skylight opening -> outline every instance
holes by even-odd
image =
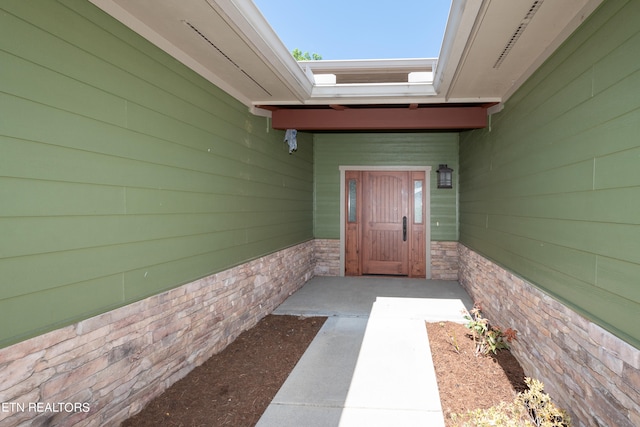
[[[254,0],[254,2],[289,51],[298,50],[322,56],[322,60],[355,60],[378,59],[419,58],[438,58],[452,0],[404,0],[393,2],[373,3],[366,0],[324,0],[320,2],[311,2],[295,0]]]

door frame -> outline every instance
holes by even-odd
[[[340,276],[345,276],[345,234],[346,218],[345,211],[346,207],[345,198],[346,197],[345,188],[346,183],[345,176],[345,171],[419,171],[425,173],[425,183],[424,187],[425,195],[425,204],[424,208],[425,222],[425,279],[431,279],[431,253],[430,249],[431,243],[431,222],[430,207],[431,203],[430,194],[431,166],[377,166],[355,165],[339,165],[340,177]]]

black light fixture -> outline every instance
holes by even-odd
[[[435,172],[437,172],[437,187],[440,188],[448,188],[448,189],[452,188],[452,175],[453,169],[449,168],[446,164],[440,164],[439,169]]]

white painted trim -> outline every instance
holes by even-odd
[[[318,85],[314,85],[311,95],[312,99],[320,99],[324,98],[341,99],[349,98],[364,99],[377,99],[381,97],[388,97],[390,98],[401,97],[406,103],[408,98],[415,97],[429,97],[438,95],[431,83],[356,83],[354,84]]]
[[[470,38],[475,27],[478,16],[485,11],[488,7],[490,2],[485,2],[478,0],[453,0],[448,19],[438,61],[434,73],[434,79],[433,83],[436,91],[438,94],[448,100],[451,88],[455,83],[459,70],[463,64]],[[484,2],[484,11],[482,10]]]
[[[377,166],[355,165],[339,165],[340,177],[340,276],[344,276],[345,266],[345,201],[345,171],[417,171],[425,173],[425,206],[423,207],[425,215],[425,279],[431,279],[431,201],[430,194],[431,166]]]
[[[278,76],[280,80],[296,97],[301,102],[310,97],[313,84],[313,80],[296,61],[255,4],[251,1],[241,0],[206,0],[209,5],[220,14],[230,19],[224,19],[239,29],[238,33],[269,68]]]
[[[497,104],[492,106],[487,109],[487,115],[490,116],[497,113],[501,112],[504,108],[504,103],[501,102]]]

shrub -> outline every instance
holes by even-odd
[[[517,331],[511,328],[503,331],[498,327],[491,326],[488,320],[482,314],[480,306],[476,304],[469,314],[465,314],[464,317],[468,322],[464,325],[471,330],[476,349],[476,355],[480,354],[487,355],[491,352],[496,354],[498,350],[510,348],[509,344],[512,340],[516,339]]]
[[[519,393],[516,400],[526,409],[537,427],[570,427],[570,417],[565,411],[557,407],[551,400],[548,394],[544,393],[544,384],[536,379],[525,378],[525,382],[530,389],[525,392]]]
[[[525,382],[530,389],[525,392],[519,393],[512,403],[503,402],[488,409],[479,409],[460,414],[451,414],[455,426],[462,427],[571,427],[571,420],[567,413],[552,403],[550,398],[544,391],[543,383],[535,379],[525,378]]]
[[[451,417],[455,426],[462,427],[535,427],[533,423],[527,418],[527,413],[521,404],[513,402],[509,403],[505,402],[501,402],[500,404],[487,409],[478,409],[461,414],[452,414]]]

